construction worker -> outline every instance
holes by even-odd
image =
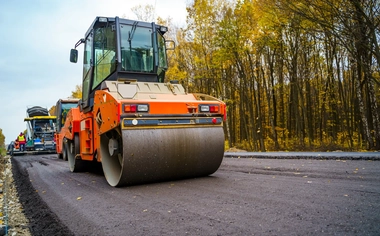
[[[25,151],[26,138],[25,137],[23,133],[21,131],[20,134],[17,138],[17,139],[15,140],[19,142],[20,150],[21,151]]]

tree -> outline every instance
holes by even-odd
[[[53,106],[49,109],[49,114],[53,116],[57,115],[56,114],[56,106],[55,105]]]
[[[155,8],[154,6],[149,4],[145,5],[141,5],[141,4],[131,8],[131,11],[136,15],[137,19],[137,20],[150,22],[155,21]]]
[[[6,154],[5,145],[5,135],[4,137],[3,132],[1,128],[0,129],[0,156],[2,156]]]
[[[350,0],[346,2],[339,0],[334,1],[326,0],[311,1],[305,0],[294,1],[282,0],[283,7],[304,18],[317,23],[324,33],[324,37],[334,37],[338,44],[348,52],[351,68],[355,71],[354,80],[356,96],[358,101],[359,109],[359,114],[361,118],[361,131],[367,144],[369,149],[373,148],[376,144],[376,149],[380,149],[380,117],[375,89],[375,84],[376,80],[373,75],[375,70],[379,70],[380,57],[380,51],[378,42],[380,19],[380,0],[370,0],[366,1],[358,0]],[[337,52],[336,50],[332,52],[330,59],[334,57]],[[330,77],[332,71],[330,66]]]
[[[338,145],[350,148],[380,148],[379,79],[379,67],[380,4],[379,0],[350,0],[345,2],[341,0],[280,0],[276,1],[264,0],[238,0],[234,1],[220,0],[195,0],[188,7],[188,26],[183,30],[177,31],[177,46],[173,56],[175,68],[167,74],[172,78],[177,74],[181,81],[190,92],[201,92],[213,95],[226,101],[228,110],[227,135],[232,145],[239,145],[246,149],[264,151],[268,145],[269,149],[302,150],[309,148]]]
[[[0,147],[4,147],[5,145],[5,135],[4,137],[3,132],[1,128],[0,129]]]
[[[76,85],[74,92],[73,90],[71,96],[72,98],[76,98],[81,99],[82,97],[82,85]]]

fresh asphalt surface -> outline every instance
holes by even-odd
[[[216,173],[208,177],[119,188],[110,187],[101,172],[70,173],[67,162],[57,159],[55,155],[17,156],[13,158],[15,178],[25,210],[31,221],[31,227],[33,235],[80,235],[380,235],[380,162],[378,153],[342,153],[326,153],[226,153],[222,165]]]

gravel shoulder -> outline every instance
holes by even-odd
[[[1,204],[0,215],[0,224],[1,226],[0,235],[6,235],[6,234],[14,236],[18,235],[31,236],[30,228],[30,224],[29,220],[25,217],[23,205],[20,203],[19,196],[13,174],[12,169],[11,157],[7,155],[6,157],[1,157],[0,166],[1,173],[0,186],[0,200]]]
[[[1,228],[0,235],[3,235],[7,234],[12,236],[23,235],[21,236],[42,235],[68,236],[73,235],[59,220],[57,216],[52,212],[33,187],[29,179],[27,171],[25,166],[22,167],[8,155],[1,158],[0,166],[2,175],[0,184],[2,192],[0,196],[1,205],[2,203],[0,218]]]

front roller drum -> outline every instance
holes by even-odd
[[[224,135],[222,127],[197,127],[193,128],[171,128],[149,129],[124,130],[120,131],[114,130],[101,136],[101,146],[100,150],[102,159],[102,165],[105,176],[108,182],[112,186],[116,186],[133,185],[146,183],[198,177],[210,175],[216,171],[221,164],[224,153]]]

